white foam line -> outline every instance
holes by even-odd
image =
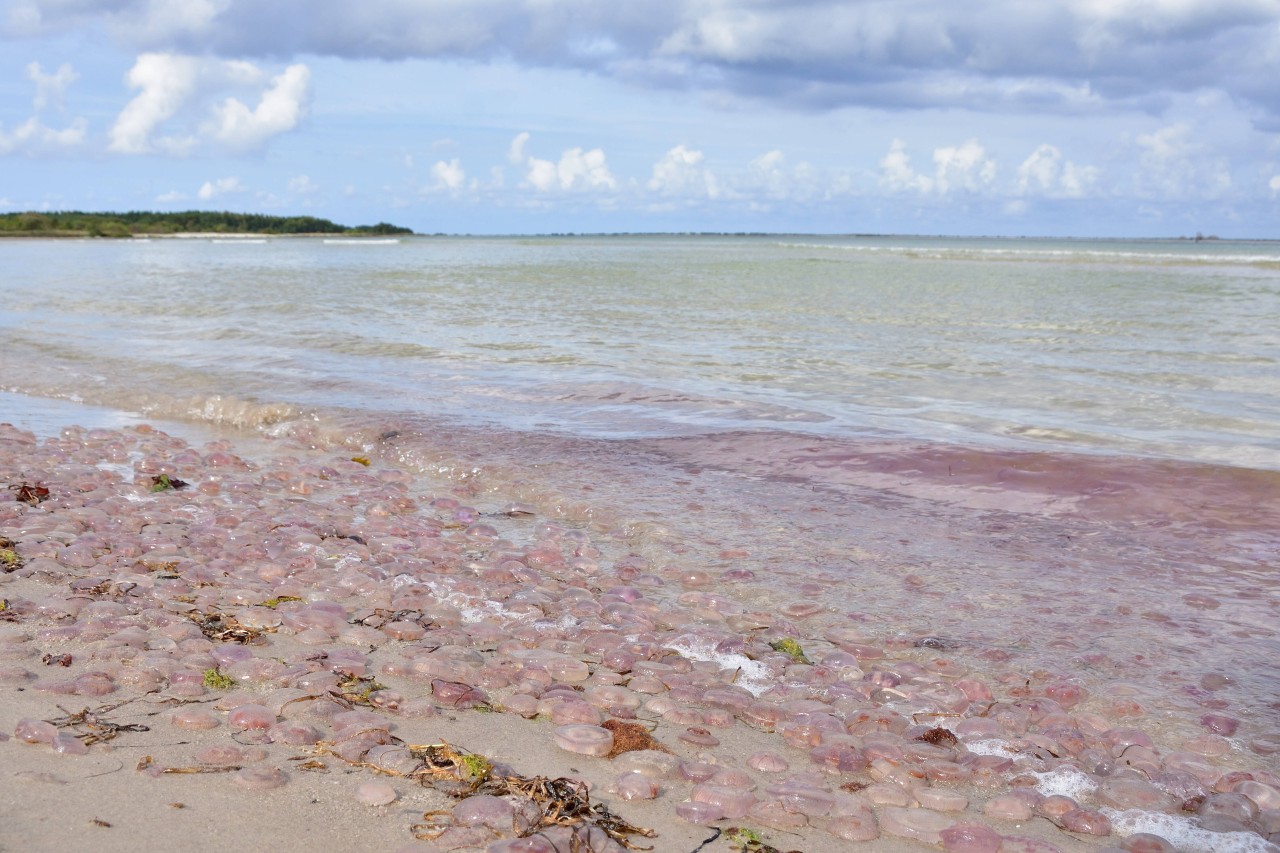
[[[1032,773],[1039,781],[1035,787],[1037,791],[1046,796],[1063,795],[1079,801],[1083,796],[1096,788],[1096,782],[1086,773],[1074,767],[1060,767],[1050,771]]]
[[[676,651],[691,660],[713,662],[727,670],[736,670],[739,674],[733,684],[747,690],[757,697],[761,695],[771,687],[775,677],[765,665],[739,654],[717,652],[710,642],[691,643],[686,641],[668,644],[666,648]]]
[[[1123,811],[1105,807],[1100,810],[1109,820],[1115,833],[1126,837],[1138,833],[1147,833],[1161,837],[1170,843],[1182,853],[1278,853],[1280,847],[1251,832],[1213,832],[1200,828],[1190,818],[1133,809]]]

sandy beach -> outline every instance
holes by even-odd
[[[621,843],[657,850],[936,850],[1044,853],[1091,850],[1272,849],[1252,828],[1275,818],[1276,774],[1232,772],[1227,739],[1206,734],[1197,754],[1164,754],[1127,722],[1071,709],[1079,698],[1062,686],[987,687],[932,648],[889,649],[823,613],[790,606],[790,618],[733,605],[732,569],[713,596],[697,573],[686,573],[677,606],[658,606],[643,594],[647,566],[605,538],[546,517],[540,508],[457,487],[451,493],[421,494],[414,478],[379,459],[294,439],[255,443],[256,457],[222,438],[196,446],[145,425],[113,430],[69,428],[49,439],[0,426],[0,528],[7,563],[0,577],[0,803],[5,830],[0,849],[17,851],[320,850],[614,850]],[[565,778],[608,812],[566,818],[562,801],[492,797],[502,779],[528,784]],[[607,756],[608,720],[642,725],[658,749]],[[1175,764],[1200,785],[1200,800],[1190,805],[1146,781]],[[1162,821],[1179,847],[1133,832]],[[464,766],[441,758],[467,753],[484,759]],[[1143,824],[1116,818],[1135,808],[1148,815]],[[1186,820],[1197,806],[1212,834]],[[617,840],[589,832],[603,821]]]

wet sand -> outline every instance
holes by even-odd
[[[752,588],[746,553],[720,550],[721,574],[660,562],[603,518],[589,523],[518,488],[484,489],[465,477],[432,481],[401,466],[405,455],[334,444],[303,433],[277,440],[187,442],[151,428],[67,429],[49,439],[0,425],[0,476],[0,530],[14,558],[0,578],[1,850],[59,850],[537,850],[534,832],[517,845],[513,823],[471,827],[446,778],[417,782],[412,745],[447,743],[484,756],[500,775],[581,779],[593,800],[658,836],[630,841],[662,851],[693,851],[718,828],[749,826],[779,850],[1085,851],[1132,844],[1118,814],[1130,808],[1169,814],[1182,849],[1270,850],[1257,830],[1275,832],[1280,782],[1270,764],[1280,742],[1264,728],[1249,731],[1249,746],[1209,728],[1168,747],[1118,692],[1099,704],[1072,683],[1030,673],[1024,685],[977,676],[940,639],[902,641],[807,601],[803,582],[785,602]],[[612,719],[641,721],[668,752],[645,756],[572,754],[556,745],[556,729]],[[655,799],[624,799],[620,770],[637,769],[660,791]],[[424,814],[458,807],[439,839],[414,839]],[[682,820],[691,798],[729,813]],[[1212,834],[1185,823],[1197,811]],[[723,837],[702,849],[733,850]]]

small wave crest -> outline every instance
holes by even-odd
[[[1131,809],[1123,811],[1103,807],[1102,811],[1111,822],[1115,832],[1120,835],[1127,836],[1139,833],[1148,833],[1163,838],[1185,853],[1220,853],[1227,850],[1236,853],[1276,853],[1280,848],[1253,832],[1213,832],[1199,827],[1190,818]]]
[[[323,243],[327,245],[389,245],[401,243],[398,238],[328,238],[323,240]]]

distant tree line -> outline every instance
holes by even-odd
[[[120,213],[91,213],[67,211],[46,213],[30,212],[0,214],[0,235],[118,237],[188,233],[246,233],[280,235],[301,234],[343,234],[402,235],[413,234],[412,230],[385,223],[353,227],[344,226],[325,219],[307,216],[280,217],[260,214],[204,211],[166,212],[133,211]]]

